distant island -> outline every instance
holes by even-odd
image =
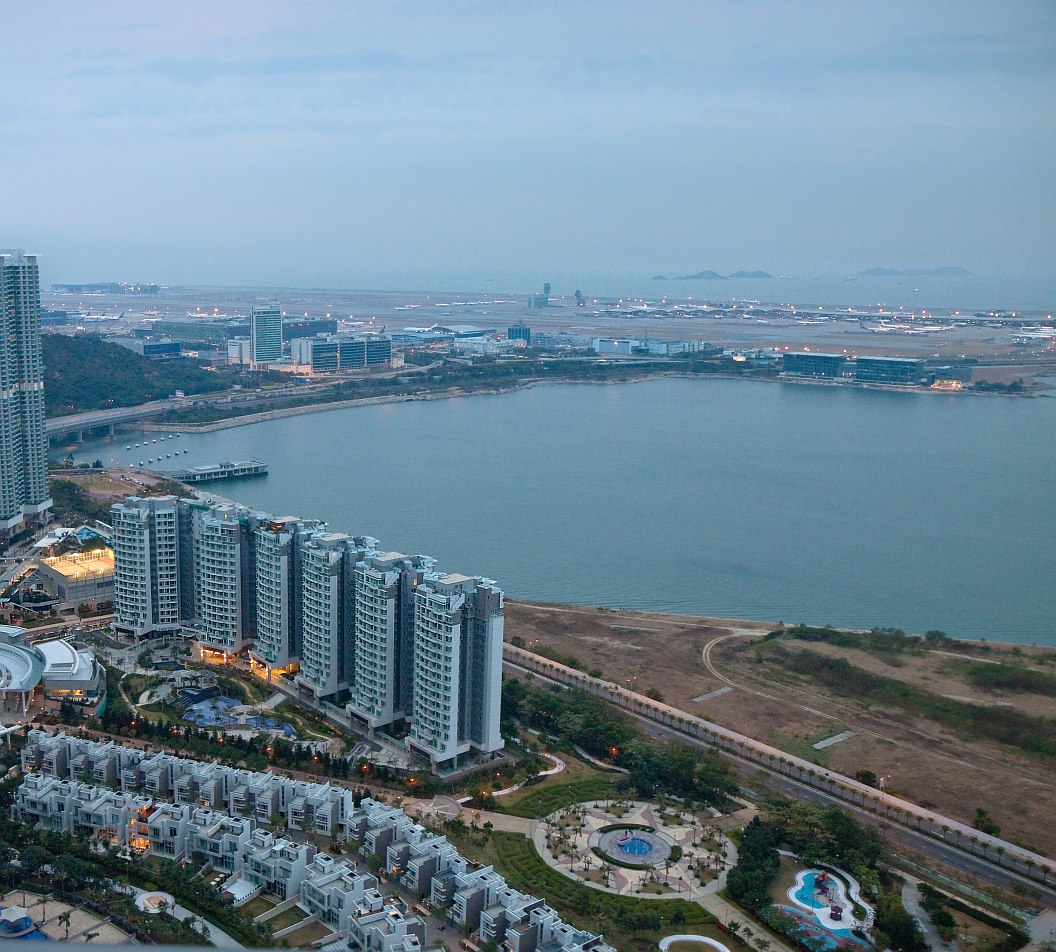
[[[971,276],[972,272],[960,267],[946,266],[928,269],[895,269],[879,267],[873,268],[859,272],[857,276],[868,277],[910,277],[933,276]]]
[[[693,274],[668,276],[661,274],[654,275],[652,280],[716,280],[739,279],[770,279],[772,275],[764,271],[737,271],[727,276],[712,270],[703,270]]]

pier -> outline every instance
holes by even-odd
[[[268,467],[266,463],[251,460],[247,461],[225,462],[195,467],[172,473],[172,477],[182,482],[190,484],[226,479],[247,477],[266,476],[268,472]]]

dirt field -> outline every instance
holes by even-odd
[[[152,490],[160,484],[165,484],[168,480],[143,471],[116,469],[78,470],[62,472],[61,476],[74,482],[96,500],[110,502],[119,501],[130,495],[140,494],[145,490]]]
[[[760,623],[507,601],[506,637],[520,636],[531,647],[545,645],[602,671],[602,676],[642,692],[651,688],[660,691],[665,701],[698,715],[849,775],[865,768],[887,778],[888,791],[970,824],[977,807],[983,806],[1001,827],[1004,837],[1046,855],[1056,854],[1056,776],[1051,763],[961,735],[935,723],[821,693],[804,680],[758,663],[747,645],[772,626]],[[1012,704],[1031,714],[1052,714],[1051,700],[1028,694],[997,695],[979,690],[950,667],[955,659],[939,652],[926,652],[894,667],[867,652],[811,642],[809,649],[846,657],[851,663],[885,676],[901,679],[937,694],[989,703]],[[849,729],[855,736],[819,751],[811,745]],[[1044,649],[1023,648],[1018,657],[1047,654]],[[992,645],[990,653],[979,657],[1002,658],[1002,649]]]

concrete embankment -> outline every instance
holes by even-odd
[[[172,432],[205,433],[277,419],[300,415],[344,409],[354,407],[422,400],[429,400],[468,395],[465,391],[458,390],[439,393],[393,395],[337,401],[271,410],[202,423],[144,423],[138,429],[149,432]],[[476,393],[487,392],[495,394],[501,390],[488,391],[472,391]]]
[[[220,420],[201,423],[180,422],[174,423],[145,423],[138,425],[137,429],[146,432],[171,432],[204,433],[294,416],[357,407],[415,401],[437,400],[476,395],[493,395],[531,388],[540,383],[568,383],[601,384],[630,383],[662,376],[686,376],[664,373],[609,381],[583,380],[556,380],[550,381],[534,378],[508,386],[468,390],[458,388],[437,392],[398,394],[303,405],[241,415]]]

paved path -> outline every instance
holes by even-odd
[[[901,894],[902,903],[905,908],[918,924],[928,947],[935,952],[944,948],[946,944],[942,940],[937,930],[922,904],[922,896],[916,883],[910,879],[904,879]]]
[[[172,917],[182,922],[193,919],[203,922],[208,940],[215,946],[224,948],[241,949],[246,947],[218,927],[209,922],[205,918],[176,903],[170,911]],[[138,899],[142,895],[155,891],[144,890],[130,885],[127,890]]]

